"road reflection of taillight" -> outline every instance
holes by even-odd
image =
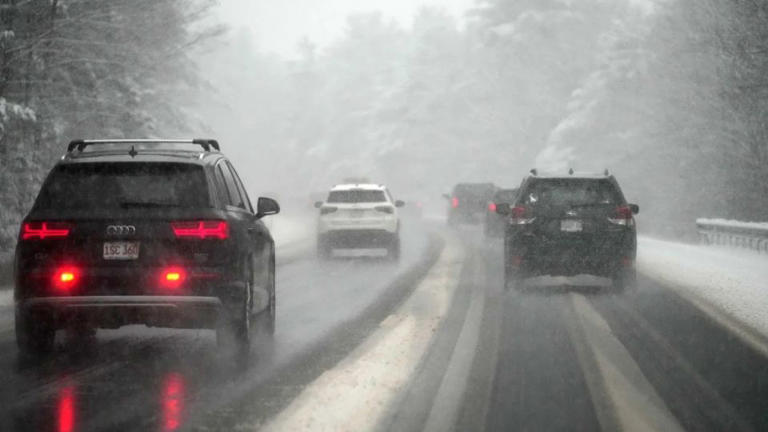
[[[55,271],[53,278],[53,286],[58,294],[69,294],[77,284],[80,278],[80,272],[78,268],[73,266],[62,266]]]
[[[178,430],[181,425],[184,397],[184,380],[181,374],[175,373],[168,374],[163,385],[162,403],[163,415],[163,426],[162,430],[168,432]]]
[[[170,267],[165,269],[161,272],[160,281],[160,285],[165,288],[172,289],[176,289],[182,286],[185,281],[187,276],[186,272],[183,268],[179,267]]]
[[[73,432],[75,427],[75,390],[73,385],[67,385],[60,390],[58,395],[57,418],[58,432]]]

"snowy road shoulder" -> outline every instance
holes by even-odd
[[[638,246],[638,268],[640,272],[661,283],[674,289],[721,324],[728,327],[752,346],[768,355],[768,347],[762,340],[768,338],[768,277],[768,256],[762,255],[747,251],[706,246],[690,245],[641,237]]]
[[[410,379],[430,345],[431,340],[450,306],[452,298],[458,283],[464,252],[457,240],[449,239],[439,259],[423,281],[401,307],[381,323],[378,329],[344,360],[311,383],[296,399],[267,425],[266,430],[313,430],[353,431],[374,429],[408,384]]]

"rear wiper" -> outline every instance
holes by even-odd
[[[177,204],[164,203],[150,202],[120,202],[119,205],[124,208],[141,207],[148,208],[171,207],[182,207]]]

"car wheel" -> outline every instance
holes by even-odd
[[[228,316],[220,318],[216,331],[217,343],[219,347],[227,349],[233,348],[241,354],[248,353],[250,349],[251,327],[250,294],[249,294],[236,306],[234,316]],[[251,286],[250,282],[246,282],[246,292],[250,293]]]
[[[55,329],[50,320],[50,318],[43,314],[37,314],[30,316],[18,312],[15,316],[15,329],[17,345],[20,351],[23,355],[35,357],[43,356],[53,351],[55,336]]]
[[[330,259],[332,255],[332,248],[330,243],[328,239],[324,236],[317,236],[317,255],[319,259],[324,260]]]
[[[275,259],[273,254],[270,260],[268,288],[269,296],[269,304],[266,310],[259,313],[260,329],[266,334],[270,336],[274,335],[276,328],[276,305],[277,307],[276,293]]]
[[[612,284],[615,292],[622,293],[636,289],[637,277],[636,270],[633,268],[630,269],[626,269],[620,270],[613,276],[612,280]]]
[[[387,249],[387,256],[390,260],[395,261],[399,261],[401,252],[401,244],[399,236],[395,236],[391,241]]]

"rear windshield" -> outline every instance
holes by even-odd
[[[517,195],[517,189],[506,189],[502,190],[498,190],[494,196],[494,202],[509,203],[513,202]]]
[[[567,206],[592,205],[608,205],[621,204],[622,196],[610,181],[602,179],[598,180],[586,179],[573,180],[569,179],[539,180],[529,185],[522,201],[525,205]]]
[[[334,191],[330,192],[327,202],[330,203],[360,203],[383,202],[387,202],[385,194],[382,190],[349,190],[345,191]]]
[[[90,163],[58,166],[51,174],[42,189],[34,207],[42,209],[69,209],[153,207],[210,207],[210,200],[205,175],[202,166],[187,164],[164,163]]]
[[[458,197],[465,196],[482,197],[491,198],[496,190],[494,185],[490,183],[485,184],[460,184],[455,186],[453,195]]]

